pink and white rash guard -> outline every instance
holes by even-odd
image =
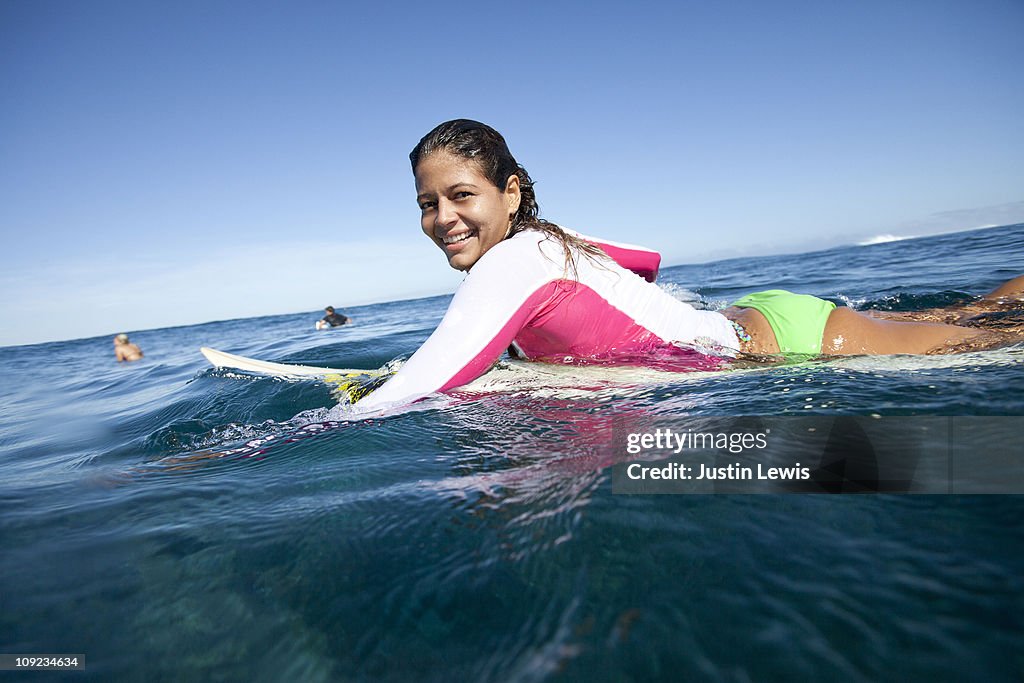
[[[689,368],[707,369],[721,367],[724,358],[734,356],[740,345],[730,321],[718,312],[699,310],[673,297],[653,283],[661,256],[644,248],[576,236],[599,247],[612,258],[595,258],[575,252],[573,264],[567,264],[562,243],[540,231],[527,230],[493,246],[475,264],[456,292],[443,320],[429,338],[385,384],[359,402],[360,409],[406,403],[468,383],[486,372],[510,345],[527,359],[563,362],[569,359],[590,359],[640,364],[644,355],[666,351],[690,359]]]

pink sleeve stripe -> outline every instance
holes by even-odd
[[[558,286],[557,280],[545,284],[528,297],[482,350],[437,391],[442,392],[467,384],[484,374],[497,360],[527,323],[535,310],[553,295]]]
[[[650,250],[631,248],[610,244],[589,238],[585,238],[586,242],[598,247],[622,267],[635,273],[649,282],[655,282],[659,270],[661,257],[659,253]]]

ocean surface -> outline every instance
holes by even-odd
[[[704,416],[1024,416],[1024,345],[952,357],[867,359],[786,365],[754,371],[672,374],[594,367],[538,367],[507,361],[465,390],[386,417],[347,419],[329,385],[213,369],[197,351],[201,345],[271,361],[372,369],[412,353],[439,322],[448,296],[348,308],[354,325],[322,332],[312,329],[320,311],[128,333],[147,355],[137,364],[114,363],[111,336],[0,349],[0,653],[84,653],[85,672],[20,674],[24,680],[420,681],[937,680],[1021,681],[1024,668],[1024,495],[626,495],[611,491],[611,464],[622,457],[616,419],[675,420]],[[809,253],[664,268],[659,283],[676,296],[715,309],[743,293],[776,287],[823,296],[859,308],[910,310],[965,302],[1024,271],[1024,224]],[[1023,458],[1020,440],[977,445]]]

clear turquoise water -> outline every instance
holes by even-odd
[[[444,313],[447,297],[345,309],[359,324],[321,333],[311,330],[315,312],[132,333],[147,355],[139,364],[115,364],[109,337],[0,349],[0,603],[0,653],[85,653],[88,680],[552,680],[1020,680],[1024,674],[1024,500],[1019,496],[626,496],[611,493],[609,459],[616,419],[732,415],[1024,415],[1024,347],[967,355],[954,360],[800,365],[755,372],[663,377],[560,373],[556,383],[521,368],[500,370],[473,389],[390,418],[352,421],[327,420],[334,399],[325,384],[248,376],[210,368],[196,350],[203,345],[274,361],[371,368],[416,350]],[[748,291],[779,286],[868,307],[912,309],[966,300],[1024,271],[1024,224],[892,243],[665,269],[660,281],[678,295],[716,307]],[[1022,453],[1020,442],[990,445]]]

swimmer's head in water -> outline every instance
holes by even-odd
[[[121,344],[125,344],[129,342],[129,338],[127,334],[121,333],[115,336],[115,342]]]

